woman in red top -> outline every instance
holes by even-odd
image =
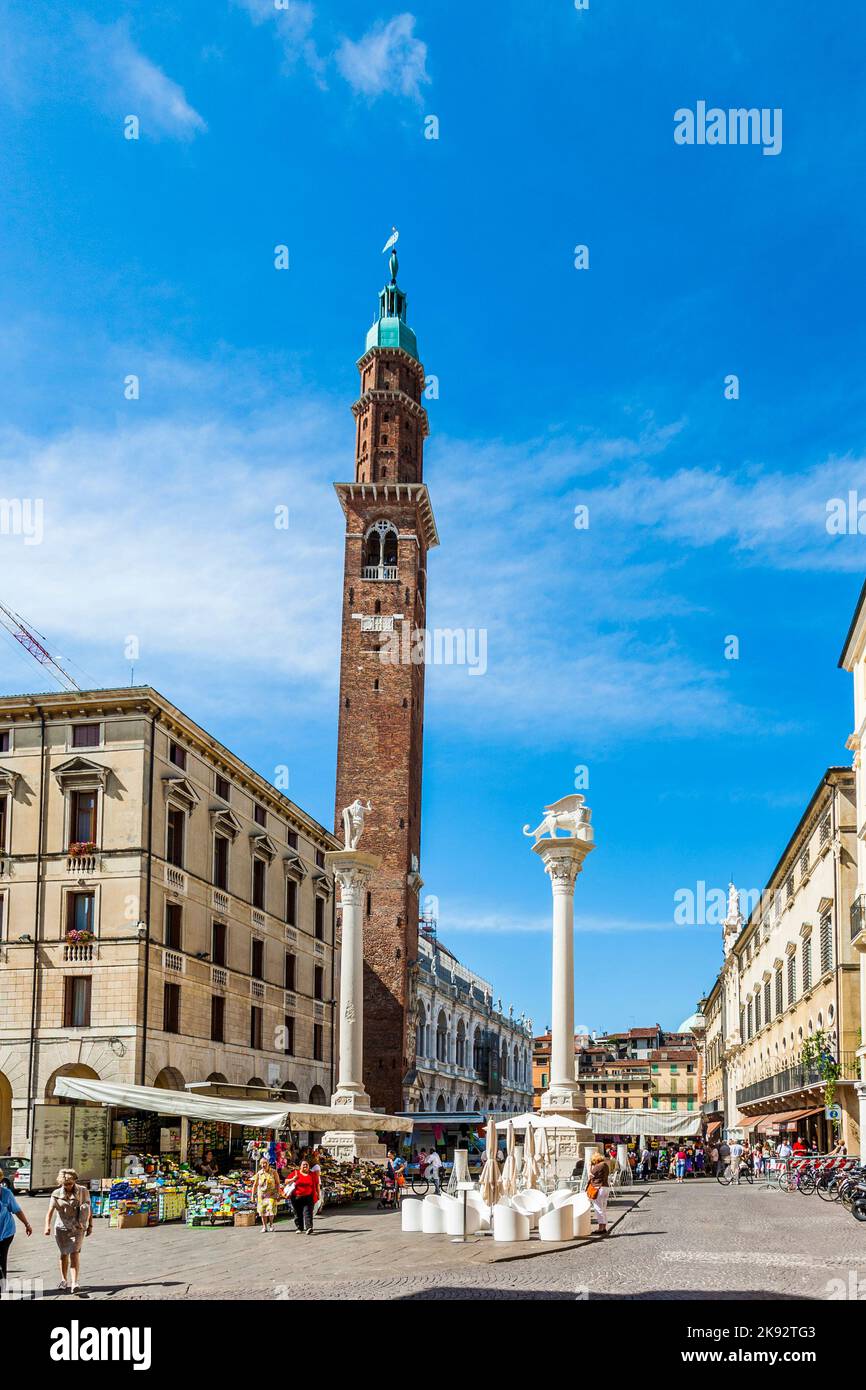
[[[288,1183],[291,1187],[291,1199],[297,1231],[311,1235],[313,1228],[313,1211],[320,1194],[320,1184],[319,1173],[312,1170],[308,1160],[304,1159],[297,1170],[289,1176]]]

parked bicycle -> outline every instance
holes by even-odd
[[[719,1183],[725,1186],[729,1186],[736,1182],[738,1185],[744,1181],[750,1185],[754,1182],[754,1174],[752,1165],[741,1157],[738,1161],[730,1161],[716,1176]]]

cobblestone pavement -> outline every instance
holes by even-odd
[[[287,1223],[266,1237],[257,1229],[164,1227],[139,1231],[112,1230],[101,1220],[85,1246],[83,1281],[87,1297],[121,1299],[290,1299],[301,1295],[332,1299],[555,1299],[610,1298],[671,1299],[840,1298],[866,1294],[866,1230],[843,1209],[811,1197],[747,1187],[726,1189],[711,1181],[695,1181],[680,1187],[656,1183],[610,1205],[612,1236],[560,1246],[538,1243],[503,1245],[486,1236],[455,1245],[449,1238],[402,1234],[397,1216],[367,1207],[338,1210],[319,1219],[312,1237],[301,1236]],[[13,1242],[9,1276],[44,1280],[45,1297],[56,1297],[54,1244],[37,1233],[29,1241],[20,1233]],[[22,1200],[37,1232],[41,1232],[46,1200]]]

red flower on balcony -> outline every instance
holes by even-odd
[[[69,847],[69,856],[74,858],[92,855],[96,852],[97,846],[95,842],[72,842]]]
[[[66,933],[66,940],[68,944],[73,945],[85,944],[91,942],[94,938],[93,933],[87,930],[69,929]]]

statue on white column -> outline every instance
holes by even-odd
[[[565,832],[563,839],[592,839],[592,831],[589,827],[592,812],[584,805],[585,799],[582,794],[571,794],[545,807],[543,819],[534,831],[527,825],[523,827],[523,832],[527,837],[534,838],[537,845],[543,838],[558,839],[557,831],[561,830]]]
[[[344,846],[347,851],[357,850],[364,828],[366,812],[372,811],[372,807],[369,801],[365,804],[360,799],[356,799],[350,806],[343,808],[342,813],[344,836]]]

